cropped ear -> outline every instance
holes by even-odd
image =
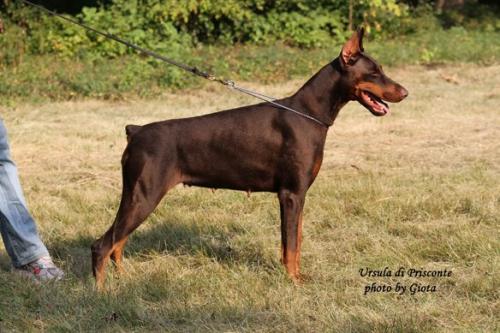
[[[360,27],[357,31],[353,33],[349,40],[345,43],[342,49],[340,57],[343,63],[347,65],[353,64],[357,58],[360,52],[364,52],[362,41],[364,33],[364,28]]]

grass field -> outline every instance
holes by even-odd
[[[500,248],[500,66],[468,66],[388,68],[388,74],[405,85],[411,93],[408,99],[392,108],[392,115],[378,119],[354,102],[343,110],[328,135],[323,166],[306,199],[302,269],[310,278],[299,287],[289,282],[279,262],[279,209],[275,195],[262,193],[248,196],[241,192],[177,187],[169,193],[157,210],[131,238],[126,248],[126,275],[119,277],[110,272],[105,293],[94,292],[89,245],[111,225],[118,203],[121,187],[119,159],[125,146],[124,125],[201,114],[254,101],[215,86],[174,94],[165,94],[154,100],[92,101],[26,104],[0,110],[10,132],[14,158],[18,164],[28,201],[47,246],[67,274],[67,280],[54,285],[37,286],[11,275],[8,259],[2,246],[0,261],[0,331],[89,331],[282,332],[499,332]],[[394,272],[398,267],[452,271],[451,277],[361,277],[360,268],[383,269],[387,266]],[[364,293],[366,284],[405,284],[436,285],[435,293]],[[276,85],[247,84],[271,95],[285,96],[300,87],[302,79]]]

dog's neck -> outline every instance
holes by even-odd
[[[340,62],[339,58],[335,58],[332,62],[325,66],[306,82],[294,95],[290,97],[290,103],[300,111],[311,115],[325,123],[332,125],[340,110],[349,100],[348,95],[342,85]]]

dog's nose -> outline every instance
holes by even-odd
[[[404,87],[400,86],[399,91],[400,89],[401,99],[403,99],[407,97],[409,93],[408,92]]]

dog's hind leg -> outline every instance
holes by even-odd
[[[117,242],[117,240],[115,231],[119,225],[123,224],[123,221],[135,219],[134,213],[130,209],[124,208],[127,206],[132,208],[133,206],[129,199],[130,195],[126,193],[125,188],[124,191],[118,212],[114,222],[112,225],[101,238],[94,242],[91,248],[92,252],[92,261],[93,273],[96,279],[97,287],[100,289],[103,285],[105,277],[105,269],[111,256],[116,263],[119,270],[122,268],[121,261],[121,253],[126,241],[126,237]]]
[[[111,260],[115,263],[115,267],[118,273],[124,273],[124,269],[122,260],[123,258],[123,253],[124,247],[128,239],[128,236],[116,243],[110,256]]]
[[[119,270],[122,268],[122,261],[123,249],[129,235],[151,214],[167,191],[179,182],[180,178],[173,165],[158,171],[162,164],[141,152],[131,157],[126,150],[123,160],[123,191],[119,209],[115,221],[105,234],[92,245],[92,258],[93,272],[96,279],[97,288],[101,288],[104,282],[104,278],[105,268],[110,257],[114,260]]]

